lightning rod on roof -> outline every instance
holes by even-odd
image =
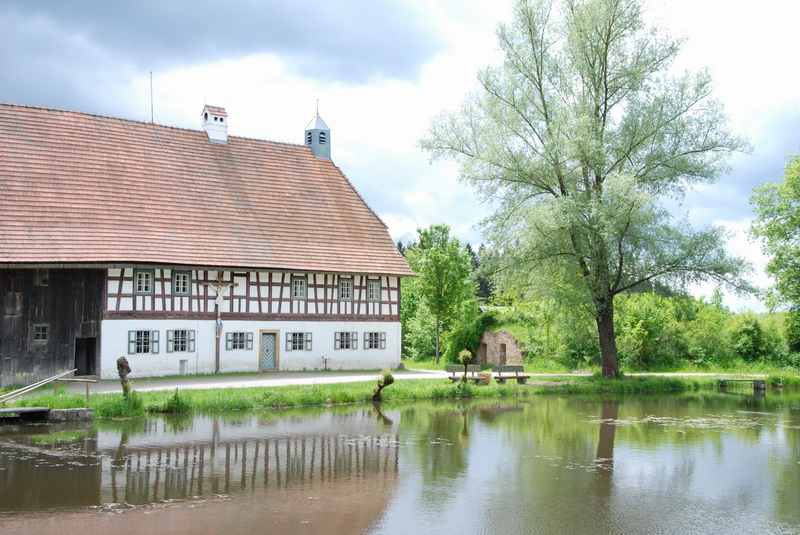
[[[151,124],[155,123],[154,122],[154,114],[153,93],[153,74],[151,70],[150,72],[150,102],[151,120]]]

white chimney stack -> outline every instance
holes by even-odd
[[[203,130],[207,133],[210,143],[219,143],[223,144],[227,143],[227,114],[225,109],[221,107],[209,105],[205,105],[202,114],[202,120]]]

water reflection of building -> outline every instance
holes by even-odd
[[[351,487],[366,482],[389,491],[398,475],[399,441],[392,419],[367,409],[340,413],[321,413],[314,417],[294,418],[290,416],[266,422],[253,415],[233,420],[199,417],[179,422],[153,419],[110,426],[104,425],[98,430],[84,428],[76,439],[74,428],[68,428],[65,436],[74,436],[71,442],[48,440],[49,434],[31,435],[29,431],[17,436],[3,435],[0,439],[0,512],[56,508],[70,508],[115,503],[144,504],[166,500],[225,495],[235,496],[257,491],[325,488],[325,492],[334,492],[345,481]]]
[[[166,447],[124,449],[125,454],[109,460],[103,467],[103,502],[149,503],[167,499],[182,499],[194,496],[243,493],[257,488],[276,489],[300,486],[312,487],[319,483],[334,483],[339,480],[374,478],[394,479],[398,472],[399,452],[396,435],[358,437],[325,435],[273,438],[196,443]]]

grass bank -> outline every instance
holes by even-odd
[[[370,402],[375,381],[351,383],[315,385],[201,390],[181,390],[177,392],[135,392],[133,397],[126,401],[121,394],[98,394],[91,397],[89,404],[97,417],[104,418],[140,416],[150,413],[179,414],[198,412],[211,414],[235,411],[251,411],[309,406],[333,405]],[[523,398],[536,394],[536,389],[515,384],[479,386],[468,384],[451,384],[440,379],[399,380],[382,392],[385,402],[407,402],[419,400],[435,400],[481,398]],[[73,408],[86,406],[85,396],[59,392],[21,399],[17,406],[44,406],[52,408]]]
[[[131,399],[125,400],[121,394],[97,394],[91,397],[89,404],[98,418],[134,417],[149,414],[189,414],[195,412],[209,414],[348,404],[370,402],[375,381],[353,383],[314,385],[149,392],[134,393]],[[607,379],[597,376],[584,376],[527,385],[511,384],[479,386],[458,383],[454,384],[442,379],[399,380],[384,391],[383,400],[388,403],[424,400],[487,399],[522,399],[544,394],[612,395],[680,393],[716,389],[718,381],[710,378],[646,377],[626,377],[618,379]],[[19,406],[46,406],[52,408],[66,408],[85,407],[85,396],[58,391],[17,401]],[[769,381],[773,386],[800,386],[800,375],[772,376]]]

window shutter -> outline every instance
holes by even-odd
[[[386,334],[385,332],[381,332],[380,335],[380,349],[386,349]]]
[[[226,344],[226,350],[231,350],[232,348],[232,340],[233,336],[232,333],[226,333],[226,338],[225,336]]]
[[[337,350],[341,349],[341,333],[339,332],[335,332],[335,334],[334,349]]]
[[[170,330],[167,330],[167,352],[170,353],[174,351],[174,331]]]
[[[351,335],[352,345],[351,349],[355,350],[358,349],[358,337],[357,332],[352,332]]]
[[[291,333],[286,333],[285,341],[285,345],[286,351],[291,351],[292,349],[292,337]]]
[[[194,352],[195,350],[195,330],[189,330],[188,333],[188,351],[190,352]]]
[[[312,348],[312,334],[311,332],[307,332],[304,336],[305,348],[306,351],[310,351]]]
[[[246,349],[248,350],[252,350],[253,348],[253,334],[252,332],[248,332],[247,334],[246,332]]]
[[[128,354],[135,354],[136,350],[136,331],[128,331]]]
[[[151,353],[156,354],[160,353],[159,352],[159,331],[151,331]]]
[[[369,333],[365,331],[363,334],[363,346],[361,346],[365,349],[369,349],[368,340]]]

